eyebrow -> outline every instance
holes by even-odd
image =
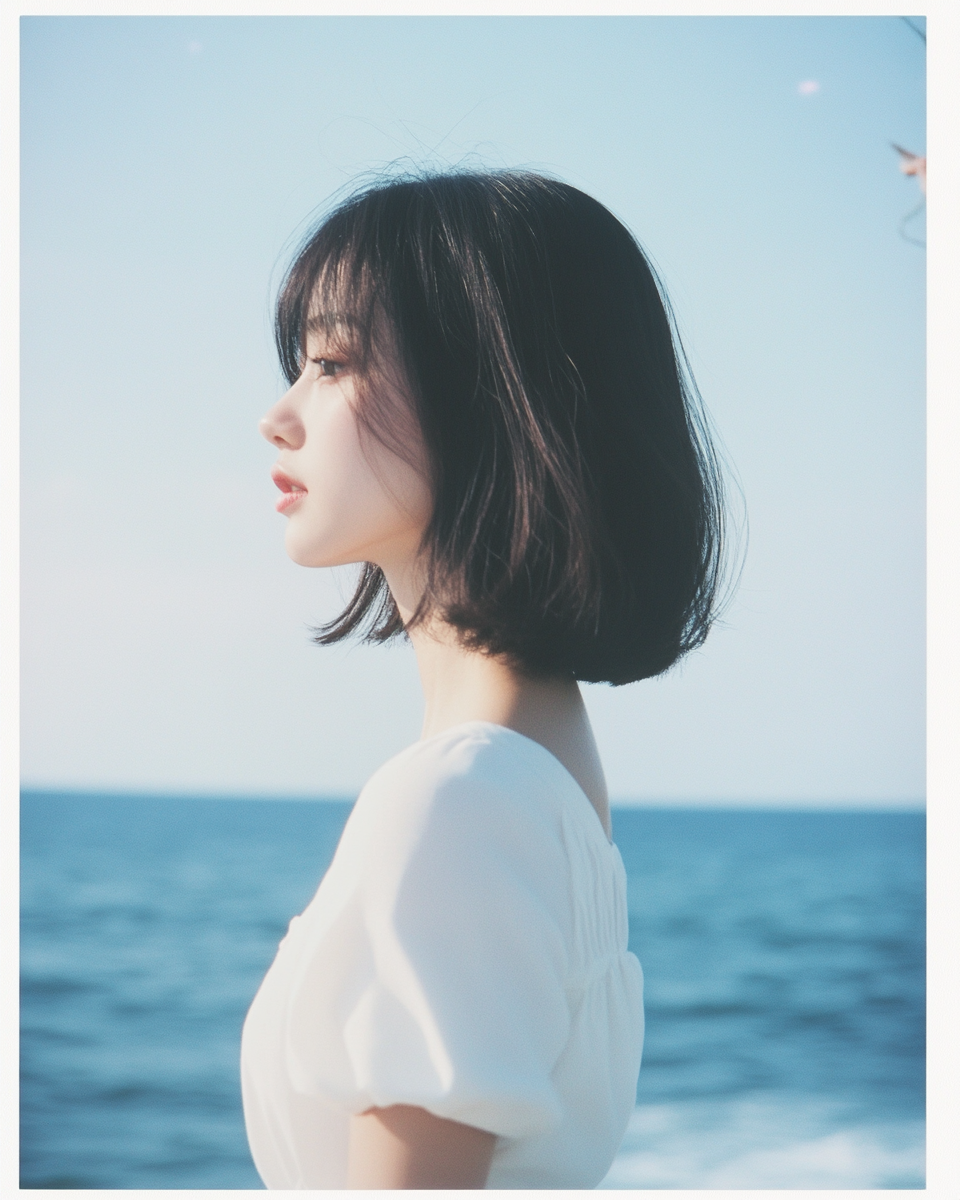
[[[339,327],[345,327],[355,331],[360,324],[351,316],[347,314],[342,314],[321,312],[308,316],[304,322],[303,327],[304,333],[323,333]]]

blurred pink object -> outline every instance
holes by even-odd
[[[900,170],[906,175],[917,176],[922,193],[926,194],[926,157],[916,155],[896,144],[892,144],[894,149],[900,154],[901,158]]]

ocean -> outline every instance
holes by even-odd
[[[921,813],[622,808],[614,811],[614,833],[629,875],[630,941],[645,970],[647,1033],[634,1116],[603,1188],[923,1188],[924,1180],[924,819]],[[262,1188],[246,1147],[237,1060],[243,1017],[292,915],[304,909],[328,864],[350,807],[346,801],[216,799],[25,792],[22,797],[22,895],[21,1186],[25,1188],[221,1189]]]

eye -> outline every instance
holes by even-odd
[[[334,377],[343,370],[345,364],[326,358],[321,357],[319,358],[311,358],[310,361],[318,365],[320,376]]]

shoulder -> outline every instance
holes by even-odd
[[[363,856],[365,876],[409,871],[416,863],[443,859],[462,868],[469,862],[475,871],[523,871],[526,875],[558,877],[564,875],[567,853],[561,816],[564,779],[553,774],[551,755],[514,732],[482,722],[473,722],[450,729],[410,747],[380,767],[362,790],[351,818],[351,839]]]
[[[471,799],[489,801],[499,798],[511,802],[523,797],[536,803],[547,790],[543,761],[537,756],[551,757],[539,747],[511,730],[482,721],[472,721],[454,727],[412,745],[379,768],[364,787],[361,798],[368,805],[386,799],[395,804],[401,797],[406,805],[458,804],[469,805]]]

